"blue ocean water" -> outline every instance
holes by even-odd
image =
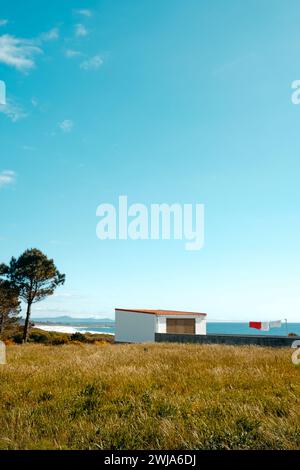
[[[207,334],[240,334],[244,335],[281,336],[287,336],[288,333],[292,333],[300,335],[300,323],[283,323],[282,324],[281,328],[273,328],[268,331],[262,331],[255,329],[249,327],[248,323],[222,322],[207,322]]]
[[[280,328],[274,328],[267,332],[249,328],[248,323],[224,322],[207,322],[207,334],[231,334],[264,335],[287,336],[288,333],[292,333],[296,334],[300,336],[300,323],[287,323],[287,327],[284,322]],[[78,328],[74,325],[78,331],[88,331],[96,333],[102,333],[115,334],[115,327],[113,323],[110,327],[94,327]]]

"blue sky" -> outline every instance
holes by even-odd
[[[211,319],[244,320],[288,318],[289,322],[300,320],[300,206],[299,172],[300,168],[300,107],[291,103],[291,83],[300,77],[300,6],[298,1],[260,0],[239,0],[187,1],[175,0],[53,1],[46,4],[36,0],[14,2],[0,1],[0,78],[6,82],[8,105],[0,110],[0,255],[5,262],[29,247],[37,247],[55,260],[58,267],[67,277],[66,283],[54,296],[35,306],[34,315],[54,315],[59,314],[113,316],[114,307],[160,308],[205,311]],[[205,246],[201,251],[185,252],[181,241],[100,241],[96,236],[96,207],[103,202],[117,203],[118,195],[128,195],[129,203],[203,203],[205,207]]]

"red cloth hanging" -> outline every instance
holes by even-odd
[[[255,322],[251,321],[249,322],[249,326],[250,328],[254,328],[260,330],[261,330],[262,326],[262,322]]]

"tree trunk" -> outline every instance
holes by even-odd
[[[26,343],[28,338],[29,321],[31,312],[31,303],[28,302],[27,306],[26,317],[24,326],[23,337],[23,343]]]
[[[2,314],[0,318],[0,334],[1,336],[4,330],[4,314]]]

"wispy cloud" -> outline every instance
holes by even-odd
[[[75,13],[77,13],[83,16],[87,17],[91,17],[93,13],[92,12],[90,9],[78,9],[73,11],[75,11]]]
[[[80,64],[80,68],[84,70],[95,70],[102,66],[103,64],[103,60],[101,56],[100,55],[96,55],[84,61]]]
[[[0,188],[2,188],[6,186],[8,186],[14,183],[16,178],[16,174],[14,171],[10,170],[5,170],[1,172],[0,173]]]
[[[75,25],[75,35],[78,37],[83,37],[88,35],[88,31],[84,25],[80,23]]]
[[[42,53],[41,48],[36,45],[35,41],[26,39],[18,38],[14,36],[8,34],[0,36],[0,62],[12,67],[16,68],[18,70],[25,72],[31,69],[35,66],[34,58],[36,54]]]
[[[4,26],[8,24],[8,20],[6,19],[0,19],[0,26]]]
[[[32,151],[36,150],[36,148],[32,146],[26,145],[22,145],[21,148],[22,149],[26,151]]]
[[[0,80],[0,104],[4,105],[6,102],[6,85],[4,81]]]
[[[38,105],[38,100],[34,97],[31,98],[31,103],[33,107],[37,107]]]
[[[70,49],[66,49],[64,52],[65,56],[69,58],[77,57],[78,56],[82,55],[82,53],[76,50]]]
[[[10,118],[12,122],[16,122],[23,118],[27,117],[27,114],[18,103],[10,99],[7,99],[7,101],[5,105],[0,105],[0,113],[6,114],[5,115],[9,118]]]
[[[47,32],[43,33],[40,35],[40,39],[43,41],[50,41],[55,40],[59,38],[59,29],[56,27],[51,29]]]
[[[74,125],[73,121],[69,119],[66,119],[59,123],[59,127],[62,131],[66,133],[71,132],[74,126]]]

